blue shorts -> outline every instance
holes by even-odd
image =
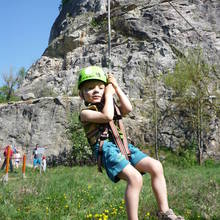
[[[103,147],[102,150],[102,164],[106,170],[108,176],[112,181],[116,183],[120,180],[118,176],[117,175],[129,164],[133,165],[134,166],[141,160],[146,157],[147,157],[147,155],[131,144],[127,145],[131,153],[130,161],[126,160],[125,156],[121,154],[120,149],[113,142],[109,141],[104,141]],[[96,158],[98,158],[98,155],[99,143],[96,143],[94,151]]]
[[[39,158],[37,158],[33,160],[33,165],[34,167],[37,166],[38,163],[40,166],[41,163],[41,159]]]

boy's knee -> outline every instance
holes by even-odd
[[[129,181],[131,184],[135,184],[137,186],[142,187],[143,183],[143,179],[142,176],[139,171],[135,171],[137,172],[132,172],[129,176]]]
[[[153,167],[153,173],[156,175],[163,174],[163,167],[160,161],[156,160],[155,159],[155,163]]]

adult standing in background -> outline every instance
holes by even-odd
[[[9,152],[9,157],[10,171],[13,172],[13,166],[12,161],[13,151],[10,145],[9,145],[5,147],[4,152],[4,156],[5,158],[3,163],[1,169],[2,170],[5,168],[7,160],[7,156]]]

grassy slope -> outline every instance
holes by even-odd
[[[72,219],[76,220],[87,219],[126,219],[123,197],[124,193],[125,185],[123,181],[117,184],[110,182],[105,174],[98,173],[96,167],[57,167],[59,168],[48,169],[46,174],[39,175],[39,172],[34,172],[29,168],[26,173],[27,179],[24,180],[20,178],[21,174],[17,173],[9,174],[9,182],[5,185],[1,184],[0,191],[0,219],[5,220],[14,219],[31,220],[38,219],[65,220]],[[184,215],[186,219],[220,219],[220,193],[219,189],[220,183],[220,166],[206,167],[195,167],[182,169],[168,165],[166,165],[165,169],[170,205],[177,213]],[[141,194],[139,212],[140,219],[155,219],[156,203],[151,190],[149,175],[144,175],[144,186]]]

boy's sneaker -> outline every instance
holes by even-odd
[[[172,209],[167,210],[169,211],[163,212],[159,212],[157,213],[158,219],[159,220],[184,220],[184,217],[180,216],[176,216],[173,211]]]

